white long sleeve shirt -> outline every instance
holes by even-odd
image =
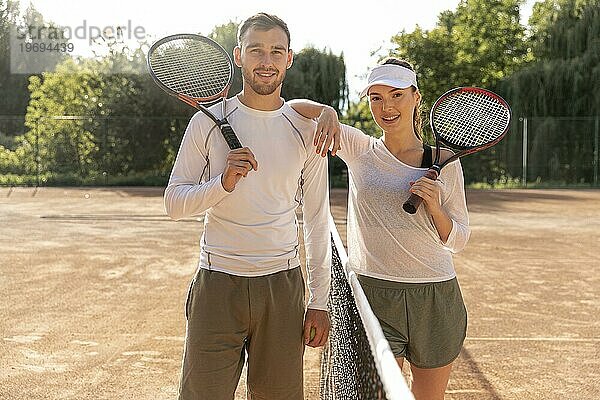
[[[366,135],[358,129],[342,124],[341,149],[337,153],[347,164],[349,172],[349,192],[347,238],[350,267],[359,274],[398,282],[417,283],[437,282],[451,279],[456,276],[451,255],[463,249],[470,236],[469,221],[464,190],[464,180],[461,166],[458,160],[445,166],[440,174],[442,204],[452,221],[452,229],[446,243],[442,242],[431,218],[422,205],[414,215],[406,213],[401,207],[409,195],[410,182],[422,177],[427,169],[412,167],[398,160],[386,147],[383,141]]]
[[[241,179],[231,193],[224,190],[221,181],[229,149],[219,130],[210,119],[199,111],[192,117],[183,138],[164,196],[167,215],[176,220],[205,213],[204,231],[201,238],[200,267],[239,276],[264,276],[299,266],[299,226],[295,211],[302,204],[304,239],[308,278],[307,284],[310,294],[308,308],[326,310],[330,281],[331,248],[328,224],[329,206],[327,160],[312,150],[315,122],[303,117],[286,104],[274,111],[260,111],[249,108],[234,97],[226,101],[227,119],[243,145],[252,151],[258,163],[258,170],[249,172],[247,177]],[[221,104],[210,108],[215,115],[221,116]]]

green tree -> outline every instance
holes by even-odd
[[[29,98],[29,94],[27,89],[28,81],[28,76],[12,74],[11,69],[10,36],[12,30],[16,28],[19,15],[18,2],[7,0],[8,1],[0,0],[0,115],[5,114],[20,115],[24,114]],[[32,5],[29,9],[33,9]]]
[[[29,51],[21,46],[28,44],[44,46],[65,45],[69,43],[68,39],[62,37],[62,32],[64,28],[59,26],[53,22],[45,19],[43,15],[31,4],[26,9],[19,20],[18,26],[15,27],[13,46],[11,52],[14,58],[11,62],[14,68],[14,72],[25,75],[34,74],[44,71],[52,71],[57,64],[69,57],[69,52],[53,51]]]
[[[31,95],[26,117],[27,133],[18,137],[13,150],[0,148],[0,170],[21,174],[35,174],[39,171],[49,180],[45,183],[85,183],[104,182],[102,173],[106,172],[111,177],[145,173],[166,177],[171,167],[187,122],[195,110],[164,94],[154,83],[145,70],[145,56],[141,49],[132,50],[115,40],[102,43],[108,46],[108,55],[89,59],[67,59],[58,64],[54,71],[31,77],[29,88]],[[340,76],[339,82],[345,83],[345,68],[342,57],[313,51],[310,55],[314,60],[324,59],[327,74]],[[231,53],[236,41],[237,25],[232,22],[215,28],[211,35]],[[323,101],[339,106],[340,87],[319,81],[316,100]],[[297,97],[309,97],[310,91],[304,90]],[[232,95],[239,90],[233,86]]]
[[[536,60],[500,83],[499,88],[510,103],[515,116],[534,118],[529,128],[530,159],[552,160],[561,167],[549,172],[544,170],[545,165],[530,170],[531,178],[544,177],[564,183],[592,182],[593,141],[591,137],[594,128],[591,123],[569,121],[563,122],[565,117],[589,117],[597,115],[600,108],[600,14],[600,0],[576,1],[548,1],[537,3],[532,15]],[[520,158],[520,137],[508,137],[507,153]],[[543,19],[551,15],[551,24]]]
[[[445,11],[440,14],[436,26],[430,30],[424,30],[418,26],[412,33],[402,32],[392,38],[392,42],[397,46],[390,54],[410,61],[414,65],[420,80],[419,84],[426,105],[431,105],[435,99],[447,90],[459,86],[478,86],[491,88],[504,77],[519,69],[522,64],[528,60],[528,44],[525,38],[525,29],[519,22],[519,0],[462,0],[455,11]]]
[[[229,22],[215,27],[208,36],[209,37],[221,45],[233,60],[233,50],[237,45],[237,32],[239,23],[231,21]],[[228,97],[234,96],[242,90],[242,82],[241,69],[234,64],[234,74],[229,92]]]
[[[16,150],[22,163],[25,173],[32,174],[37,172],[39,167],[43,171],[50,171],[56,174],[62,174],[74,171],[82,175],[88,175],[95,166],[93,155],[96,145],[94,141],[93,128],[94,120],[78,120],[56,119],[52,116],[94,116],[94,111],[101,103],[100,76],[88,65],[79,65],[70,59],[58,66],[56,72],[42,74],[42,78],[33,75],[30,80],[31,99],[26,118],[26,126],[30,129],[21,140],[21,146]]]
[[[542,39],[536,46],[538,59],[503,81],[500,87],[511,100],[513,110],[523,116],[593,116],[600,107],[600,99],[598,95],[600,88],[599,70],[600,57],[600,0],[589,0],[584,2],[580,1],[562,1],[559,9],[554,10],[556,18],[552,24],[534,30]],[[544,10],[548,10],[556,2],[546,1]],[[534,14],[531,18],[535,21],[538,17]]]
[[[348,88],[346,78],[346,69],[343,54],[338,56],[327,50],[321,51],[312,47],[308,47],[295,54],[293,63],[287,74],[282,90],[282,96],[287,99],[306,98],[330,105],[340,112],[348,100]]]
[[[20,156],[31,152],[32,147],[23,146],[22,135],[26,128],[22,117],[25,113],[30,98],[28,88],[30,72],[36,72],[34,62],[40,63],[42,60],[44,65],[51,69],[65,57],[55,52],[36,53],[25,51],[18,45],[28,43],[32,36],[21,40],[17,34],[21,35],[23,31],[28,31],[28,27],[56,27],[52,23],[45,21],[44,17],[31,5],[21,15],[18,2],[9,0],[0,0],[0,115],[8,117],[0,117],[0,172],[4,175],[1,183],[5,184],[11,181],[6,174],[19,174],[24,173],[23,166],[25,162]]]
[[[427,107],[433,103],[437,97],[452,87],[461,85],[457,81],[464,80],[460,75],[462,71],[456,61],[457,50],[453,39],[452,26],[455,16],[445,13],[444,23],[428,32],[417,26],[413,32],[409,33],[403,32],[393,37],[392,42],[397,45],[396,49],[390,54],[408,61],[414,66],[419,80],[418,84],[423,98],[423,104]]]
[[[193,113],[192,109],[171,98],[158,89],[147,74],[132,73],[142,69],[146,58],[140,48],[134,51],[123,51],[118,44],[109,44],[109,55],[98,59],[68,59],[58,65],[55,71],[32,77],[30,85],[31,98],[25,122],[29,130],[20,140],[21,145],[17,149],[24,173],[31,174],[38,170],[50,176],[72,176],[73,183],[92,182],[96,179],[102,179],[102,173],[106,172],[111,177],[145,173],[154,173],[160,176],[166,176],[175,156],[172,144],[179,141],[184,127],[184,121]]]
[[[381,137],[382,132],[373,119],[370,111],[368,102],[364,100],[360,100],[356,102],[350,102],[348,108],[344,112],[340,120],[341,122],[354,127],[371,136],[377,137]]]
[[[551,50],[548,45],[553,39],[554,35],[558,34],[561,36],[559,32],[556,32],[556,25],[558,20],[562,21],[559,25],[564,25],[565,21],[576,22],[582,11],[590,1],[587,0],[546,0],[536,2],[533,7],[531,15],[528,22],[529,26],[529,34],[531,38],[532,46],[535,56],[543,58],[547,56],[552,57]]]
[[[8,3],[4,0],[0,0],[0,86],[9,74],[10,68],[9,38],[10,22],[10,13]]]
[[[436,26],[429,31],[418,27],[412,32],[408,33],[404,31],[393,37],[392,42],[397,46],[390,54],[405,59],[414,64],[419,80],[419,85],[423,100],[423,112],[426,116],[435,99],[449,89],[459,86],[478,86],[494,90],[500,81],[525,65],[531,58],[525,27],[520,24],[519,6],[522,0],[462,0],[454,11],[445,11],[440,14]],[[495,149],[469,157],[463,161],[467,181],[493,180],[505,167],[494,153]],[[428,127],[424,124],[427,136]]]

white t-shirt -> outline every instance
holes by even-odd
[[[250,171],[246,177],[241,179],[233,192],[229,193],[222,188],[221,179],[229,149],[220,132],[212,121],[201,112],[196,113],[190,121],[182,141],[164,197],[167,214],[176,220],[205,213],[204,231],[201,240],[200,267],[241,276],[264,276],[299,266],[299,224],[296,218],[296,209],[302,202],[303,226],[310,297],[308,308],[326,310],[330,279],[331,250],[328,224],[329,208],[327,159],[319,156],[313,149],[315,122],[301,116],[286,104],[274,111],[260,111],[249,108],[234,97],[226,102],[227,119],[242,144],[252,151],[258,163],[258,171]],[[216,116],[223,115],[219,104],[210,108]]]
[[[386,147],[382,140],[366,135],[358,129],[342,124],[341,149],[337,153],[347,164],[349,172],[349,191],[347,237],[350,267],[360,274],[393,281],[413,283],[437,282],[455,278],[455,272],[451,254],[460,251],[469,239],[470,231],[464,189],[464,180],[459,160],[446,164],[438,178],[442,185],[442,204],[452,220],[453,227],[446,243],[442,242],[431,218],[422,205],[414,215],[406,213],[401,207],[409,195],[409,183],[423,176],[427,169],[409,166],[397,159]]]

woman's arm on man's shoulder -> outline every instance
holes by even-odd
[[[313,119],[317,121],[317,126],[315,132],[313,144],[316,148],[316,153],[320,153],[323,158],[327,153],[329,148],[333,157],[340,148],[340,137],[341,133],[339,119],[336,110],[331,106],[315,102],[311,100],[303,99],[288,100],[288,104],[298,113],[307,118]]]

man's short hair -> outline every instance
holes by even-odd
[[[239,25],[237,39],[238,45],[241,46],[242,39],[248,30],[252,28],[265,31],[278,27],[282,29],[286,34],[288,41],[288,49],[290,46],[290,33],[286,23],[278,17],[274,15],[261,12],[248,18]]]

